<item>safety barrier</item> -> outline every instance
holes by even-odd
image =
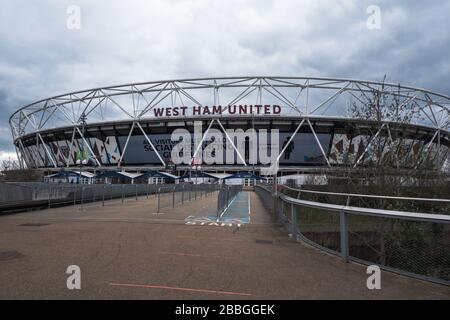
[[[210,184],[200,184],[196,185],[188,184],[161,185],[139,184],[106,184],[78,185],[62,183],[58,184],[35,182],[20,182],[22,183],[5,184],[6,187],[25,191],[18,193],[21,197],[11,197],[9,201],[4,201],[0,202],[1,207],[12,211],[15,207],[22,202],[26,202],[31,208],[35,202],[41,208],[44,203],[47,208],[66,205],[80,205],[82,209],[86,203],[99,202],[104,206],[106,201],[115,199],[124,202],[126,198],[135,198],[135,200],[143,196],[147,198],[153,197],[157,198],[156,204],[154,209],[158,212],[164,207],[174,206],[179,203],[183,203],[189,201],[208,195],[217,190],[218,186]],[[25,199],[22,195],[26,195]]]
[[[218,189],[218,185],[210,184],[200,184],[196,185],[188,184],[181,185],[167,185],[159,187],[157,191],[157,212],[159,213],[161,208],[166,207],[170,207],[174,208],[178,204],[183,204],[187,202],[194,201],[205,197],[215,193]]]
[[[349,205],[349,200],[344,204],[334,204],[300,199],[301,194],[306,190],[297,190],[296,196],[280,193],[273,197],[271,189],[266,186],[255,186],[255,190],[262,200],[265,207],[273,213],[275,218],[290,232],[295,239],[303,241],[315,247],[340,256],[346,261],[353,261],[370,265],[375,264],[386,270],[450,286],[450,215],[429,213],[367,208]],[[446,199],[408,199],[408,201],[424,201],[446,203],[450,200]],[[347,199],[365,195],[346,194]],[[390,197],[399,200],[407,200],[400,197]],[[316,193],[309,189],[306,193]]]

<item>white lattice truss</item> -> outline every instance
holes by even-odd
[[[440,142],[441,136],[449,137],[450,119],[450,100],[448,96],[421,89],[391,83],[334,78],[249,76],[245,77],[201,78],[145,82],[105,87],[73,92],[44,99],[21,108],[12,115],[9,120],[18,157],[21,164],[32,163],[31,159],[26,159],[22,137],[36,134],[36,145],[42,145],[53,166],[57,168],[57,163],[40,133],[53,129],[71,127],[72,133],[72,144],[76,136],[82,139],[93,156],[93,152],[80,129],[82,114],[87,118],[86,125],[115,121],[131,121],[132,125],[118,164],[120,166],[133,130],[139,129],[158,156],[161,164],[166,165],[140,124],[144,121],[153,118],[152,110],[156,107],[171,107],[191,105],[200,106],[247,104],[278,104],[285,110],[280,117],[298,118],[298,125],[291,139],[297,134],[301,126],[309,126],[329,167],[330,162],[321,146],[310,120],[311,117],[354,119],[356,115],[348,110],[358,105],[363,106],[369,101],[374,101],[376,96],[381,97],[383,102],[396,101],[397,114],[381,114],[382,118],[376,120],[383,122],[375,137],[383,130],[388,130],[390,137],[389,125],[396,122],[402,122],[402,113],[411,115],[406,122],[427,127],[435,131],[432,141]],[[220,116],[204,117],[209,124],[204,137],[215,120],[225,132],[221,117],[230,117],[225,110]],[[230,139],[230,141],[239,157],[244,159]],[[364,155],[363,153],[354,166],[359,164]],[[283,149],[278,156],[278,161],[285,150]]]

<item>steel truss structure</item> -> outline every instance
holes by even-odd
[[[248,165],[236,146],[226,133],[225,120],[245,118],[231,113],[228,106],[237,105],[278,105],[283,111],[276,115],[247,115],[250,120],[270,118],[273,122],[287,120],[296,129],[277,157],[278,162],[289,144],[305,126],[312,133],[328,166],[332,166],[332,161],[320,142],[312,121],[357,121],[376,126],[377,130],[358,157],[352,166],[363,165],[365,156],[375,140],[385,135],[388,144],[394,144],[393,133],[395,127],[410,127],[427,132],[430,137],[422,151],[426,152],[433,145],[450,145],[450,97],[427,90],[390,83],[335,78],[250,76],[244,77],[199,78],[145,82],[105,87],[73,92],[44,99],[18,109],[9,119],[12,134],[19,161],[22,167],[40,167],[34,157],[44,157],[48,159],[51,167],[57,168],[62,166],[49,145],[49,141],[54,133],[63,130],[70,133],[69,154],[64,156],[64,166],[70,166],[70,157],[75,140],[80,138],[99,168],[103,166],[88,141],[89,129],[114,124],[129,124],[127,139],[116,165],[120,168],[131,137],[136,130],[142,134],[158,157],[161,165],[167,165],[146,132],[150,122],[174,122],[188,119],[205,121],[207,128],[193,155],[193,159],[214,122],[224,132],[244,166]],[[155,108],[194,106],[220,106],[224,106],[224,111],[219,115],[197,115],[189,114],[183,117],[169,116],[156,117]],[[25,142],[31,139],[37,148],[26,152]],[[81,132],[81,119],[86,119],[86,133]],[[444,162],[448,165],[448,154]]]

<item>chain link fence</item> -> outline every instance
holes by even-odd
[[[104,205],[106,201],[114,200],[115,199],[124,202],[128,198],[134,198],[145,197],[148,199],[152,197],[157,198],[155,209],[157,213],[162,208],[171,206],[200,198],[210,194],[216,191],[219,186],[210,184],[201,184],[197,185],[187,184],[161,185],[139,184],[107,184],[77,185],[61,183],[59,184],[53,184],[38,182],[22,182],[18,183],[8,183],[0,184],[0,188],[2,192],[0,206],[1,211],[12,211],[25,208],[38,207],[52,207],[68,205],[83,205],[87,203],[100,202]]]
[[[179,204],[183,204],[188,202],[197,200],[213,194],[218,190],[219,186],[212,184],[201,184],[195,185],[189,184],[180,185],[164,186],[159,187],[156,194],[157,200],[157,211],[155,212],[160,212],[160,209],[166,207],[174,207]]]
[[[304,241],[320,249],[342,256],[346,261],[350,260],[366,264],[376,264],[387,270],[431,281],[450,285],[450,216],[448,212],[444,214],[426,213],[367,208],[349,205],[349,197],[340,195],[341,200],[334,203],[330,199],[339,196],[334,194],[330,195],[319,193],[315,195],[308,193],[305,200],[300,193],[291,191],[279,194],[274,199],[269,186],[256,186],[255,190],[260,197],[265,207],[273,213],[275,218],[297,239]],[[442,204],[447,205],[446,201],[437,200],[441,209]],[[276,203],[275,210],[272,203]]]

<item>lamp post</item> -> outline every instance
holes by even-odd
[[[83,160],[85,151],[84,138],[85,128],[87,117],[85,113],[83,112],[80,117],[79,122],[81,125],[82,139],[81,144],[82,142],[82,147],[79,154],[80,162],[79,185],[80,184],[82,183],[81,176],[82,178],[82,172]]]

